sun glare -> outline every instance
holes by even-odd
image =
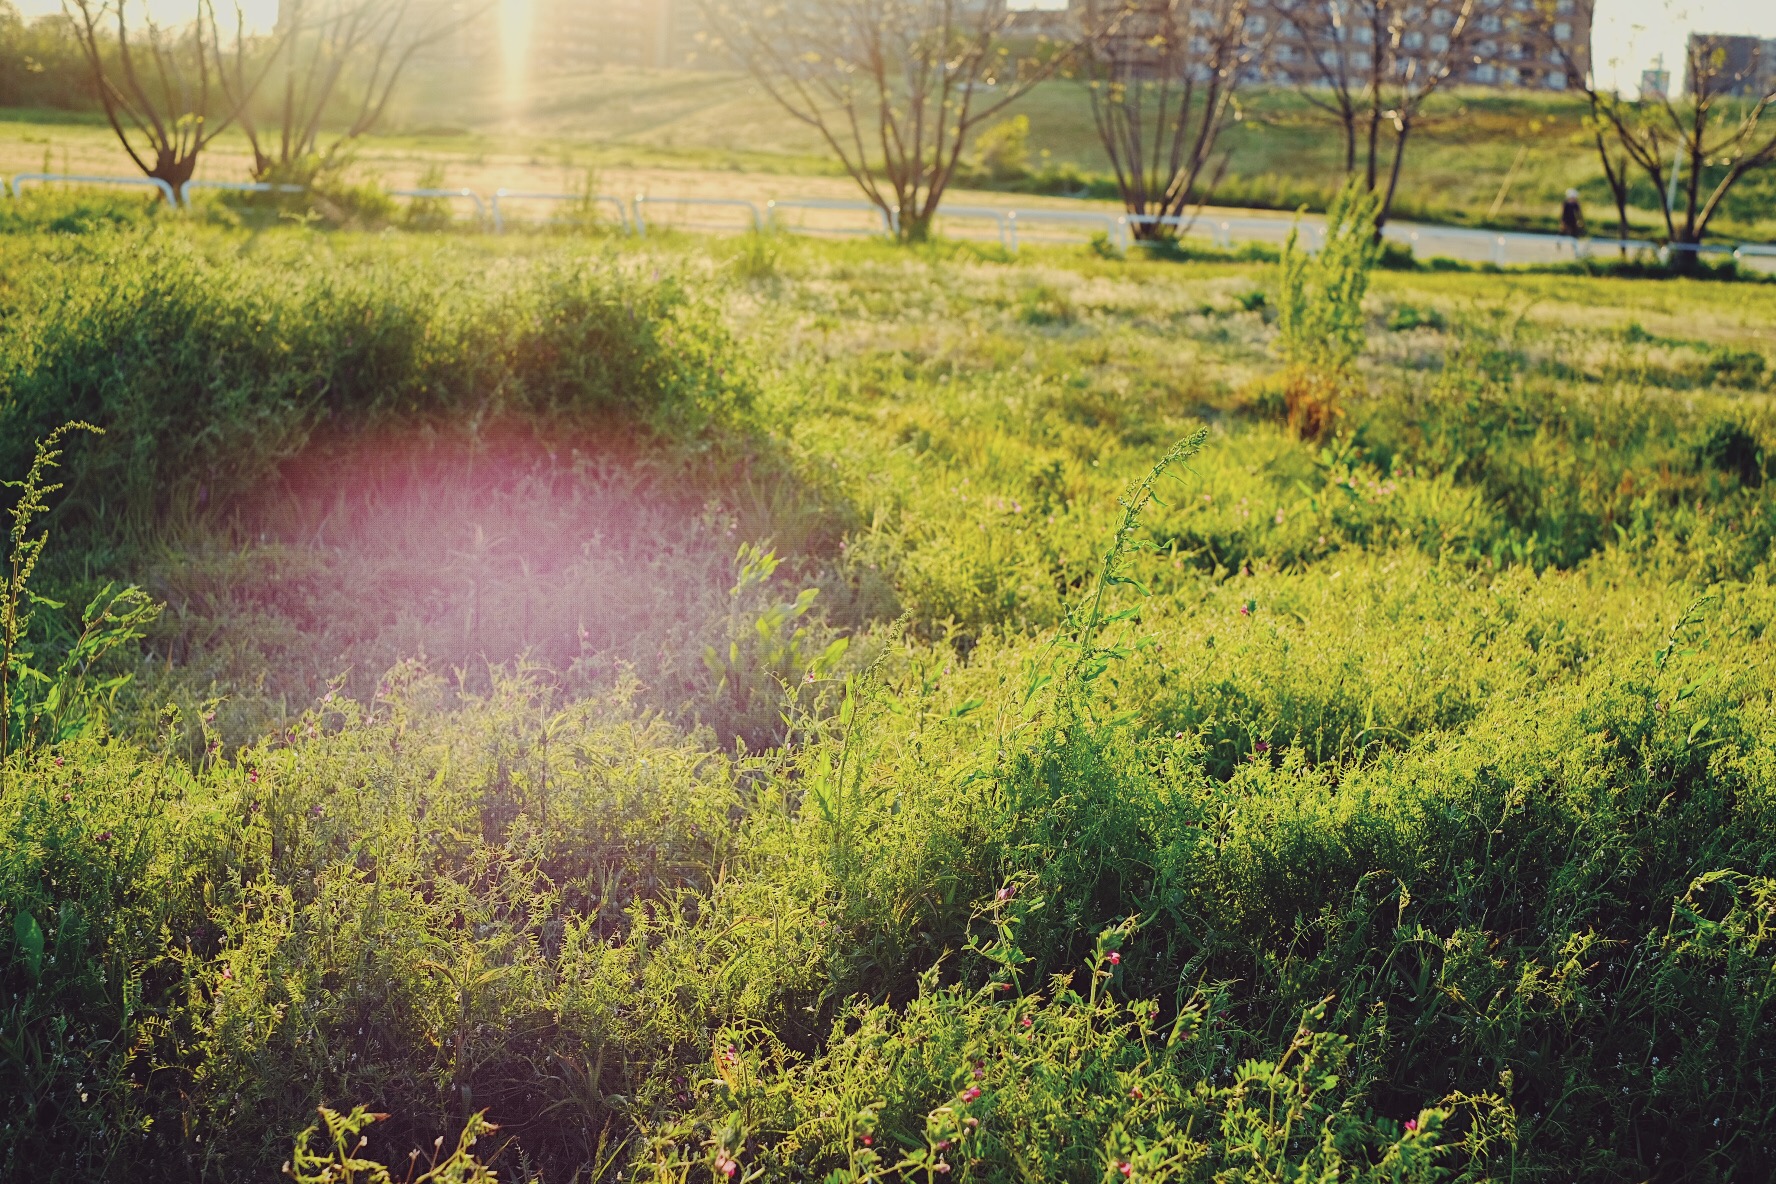
[[[503,93],[508,108],[520,106],[525,99],[532,40],[534,33],[536,0],[500,0],[500,25]]]

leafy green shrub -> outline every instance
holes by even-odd
[[[1048,991],[1007,997],[988,986],[971,991],[927,978],[905,1008],[859,1003],[842,1014],[819,1059],[804,1062],[763,1033],[742,1029],[718,1034],[702,1121],[661,1132],[652,1141],[663,1172],[704,1163],[723,1173],[729,1164],[769,1178],[820,1178],[837,1182],[922,1179],[1185,1180],[1331,1178],[1376,1181],[1442,1181],[1457,1158],[1471,1160],[1497,1136],[1497,1098],[1478,1099],[1485,1128],[1468,1130],[1468,1156],[1448,1155],[1448,1109],[1426,1109],[1398,1120],[1363,1116],[1355,1103],[1364,1084],[1351,1076],[1354,1042],[1311,1030],[1325,1008],[1314,1010],[1281,1053],[1267,1060],[1236,1058],[1228,1041],[1224,995],[1191,993],[1162,1021],[1154,1003],[1120,1003],[1113,996],[1127,925],[1107,934],[1084,972],[1056,976]]]
[[[411,197],[403,216],[403,224],[407,229],[419,231],[436,231],[449,228],[453,224],[455,212],[449,198],[436,196]],[[422,190],[444,190],[446,183],[444,172],[440,166],[433,165],[424,170],[418,179],[415,188]]]
[[[730,606],[721,638],[704,646],[702,661],[713,686],[703,687],[698,704],[700,720],[724,741],[736,739],[755,750],[781,741],[785,708],[813,699],[812,685],[831,675],[847,651],[849,638],[835,637],[810,615],[819,589],[802,589],[791,602],[776,601],[769,584],[780,563],[774,552],[744,543],[736,557],[737,579],[729,594]]]
[[[1760,442],[1741,422],[1721,419],[1708,424],[1701,439],[1694,448],[1697,463],[1718,472],[1735,475],[1744,487],[1756,487],[1762,483],[1764,472],[1764,450]]]
[[[347,1115],[322,1106],[318,1110],[322,1122],[320,1127],[309,1127],[297,1136],[292,1158],[284,1164],[284,1173],[299,1184],[394,1184],[394,1178],[385,1165],[365,1154],[369,1139],[362,1132],[388,1115],[371,1113],[360,1105]],[[465,1123],[451,1156],[440,1159],[443,1140],[440,1136],[424,1172],[416,1176],[419,1152],[414,1152],[402,1184],[495,1184],[497,1177],[472,1151],[479,1139],[498,1130],[478,1113]],[[310,1145],[325,1126],[321,1149],[317,1152]]]
[[[105,440],[71,459],[67,495],[93,521],[228,504],[321,430],[347,433],[396,422],[420,423],[442,416],[512,417],[542,425],[568,418],[691,434],[746,404],[750,384],[723,331],[672,280],[645,284],[590,265],[537,266],[490,290],[461,268],[442,270],[422,260],[346,265],[311,254],[218,263],[184,243],[111,241],[73,252],[59,266],[36,274],[0,333],[0,474],[23,474],[33,440],[72,416],[106,428]]]
[[[138,193],[43,187],[29,190],[0,202],[0,233],[11,234],[47,233],[55,235],[82,235],[145,227],[161,216],[166,204],[158,194],[150,193],[145,196]]]
[[[1342,394],[1355,382],[1355,365],[1366,338],[1362,303],[1382,249],[1374,225],[1380,206],[1380,196],[1364,192],[1353,180],[1329,206],[1319,250],[1310,254],[1299,245],[1299,228],[1292,230],[1281,257],[1277,303],[1277,351],[1288,365],[1290,424],[1302,435],[1311,439],[1324,433],[1341,413]]]
[[[1435,309],[1426,309],[1411,305],[1397,305],[1387,315],[1386,325],[1389,330],[1397,332],[1425,328],[1441,331],[1447,328],[1446,318]]]
[[[972,147],[976,167],[992,180],[1002,183],[1028,176],[1030,169],[1029,133],[1030,123],[1027,115],[1019,115],[997,122],[981,131],[975,138]]]
[[[1704,378],[1709,384],[1744,389],[1763,389],[1770,383],[1767,376],[1768,364],[1766,356],[1757,350],[1718,348],[1713,350],[1704,364]]]

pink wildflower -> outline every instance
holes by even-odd
[[[1119,965],[1121,960],[1119,952],[1113,951],[1108,954],[1108,962],[1112,965]]]
[[[1405,1124],[1405,1130],[1410,1133],[1416,1131],[1418,1127],[1418,1123],[1416,1119],[1408,1119]]]

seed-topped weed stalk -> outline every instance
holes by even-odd
[[[1007,735],[1001,713],[999,758],[1002,763],[1008,752],[1007,742],[1035,720],[1031,707],[1041,693],[1060,677],[1058,690],[1064,701],[1082,708],[1085,696],[1079,695],[1108,670],[1111,664],[1131,656],[1139,646],[1102,643],[1107,628],[1135,619],[1140,611],[1138,604],[1112,611],[1108,604],[1112,588],[1129,587],[1145,598],[1151,591],[1128,572],[1132,553],[1157,549],[1150,540],[1137,540],[1134,535],[1144,511],[1151,503],[1165,504],[1156,492],[1159,481],[1198,454],[1209,438],[1206,426],[1174,444],[1142,478],[1132,483],[1119,501],[1124,512],[1105,554],[1090,595],[1069,611],[1061,629],[1040,656],[1027,663],[1025,689],[1018,704],[1024,719]],[[1060,650],[1070,651],[1071,659],[1063,664],[1056,660]]]
[[[48,482],[49,471],[59,466],[63,438],[75,430],[103,434],[102,429],[82,421],[71,421],[56,429],[39,442],[31,468],[23,480],[5,482],[5,487],[20,491],[11,513],[8,572],[4,596],[0,598],[0,777],[14,741],[13,716],[18,680],[27,675],[29,654],[20,648],[27,635],[33,608],[43,601],[29,591],[29,583],[47,541],[47,532],[34,536],[30,532],[34,520],[47,510],[47,497],[63,487]]]
[[[1106,599],[1112,587],[1123,586],[1133,588],[1142,598],[1151,595],[1147,587],[1128,573],[1128,559],[1133,552],[1156,550],[1151,540],[1137,540],[1133,537],[1141,516],[1150,503],[1165,504],[1155,491],[1159,481],[1200,452],[1209,435],[1206,426],[1174,444],[1143,478],[1133,483],[1119,502],[1124,512],[1104,558],[1096,584],[1089,599],[1069,616],[1067,629],[1063,631],[1064,644],[1074,650],[1074,659],[1067,671],[1070,682],[1090,683],[1103,674],[1111,662],[1128,657],[1134,651],[1121,645],[1102,646],[1099,640],[1107,626],[1133,619],[1139,614],[1138,605],[1112,612],[1107,610]]]
[[[63,438],[74,430],[103,434],[101,429],[77,420],[55,430],[39,443],[32,466],[23,480],[4,483],[20,492],[11,513],[8,565],[4,595],[0,597],[0,790],[4,789],[6,759],[40,731],[52,743],[84,733],[131,677],[128,673],[100,678],[97,665],[118,647],[141,638],[162,608],[137,587],[106,584],[87,604],[82,614],[82,627],[51,667],[27,647],[35,608],[62,609],[65,605],[32,592],[30,582],[48,539],[47,532],[32,535],[32,523],[48,509],[48,497],[63,487],[48,480],[50,471],[58,466]]]

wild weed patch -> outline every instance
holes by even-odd
[[[78,647],[78,608],[109,582],[141,586],[145,616],[105,659],[116,702],[75,730],[32,727],[7,761],[0,817],[0,1175],[50,1179],[228,1179],[392,1170],[437,1179],[828,1180],[1718,1180],[1762,1178],[1775,1165],[1776,735],[1770,724],[1770,414],[1758,329],[1768,295],[1596,279],[1376,272],[1374,297],[1350,303],[1339,414],[1306,433],[1267,401],[1280,301],[1270,266],[1031,252],[1015,265],[934,243],[913,251],[790,240],[603,244],[597,261],[561,261],[550,242],[415,234],[380,243],[148,224],[1,239],[7,270],[0,389],[9,481],[25,477],[37,435],[82,414],[107,435],[65,440],[67,488],[48,500],[28,648],[41,672]]]

